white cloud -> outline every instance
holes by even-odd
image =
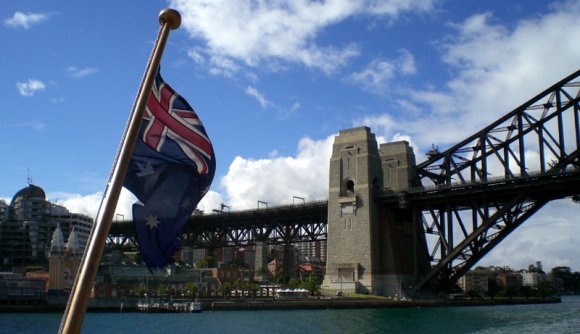
[[[434,0],[417,0],[413,1],[403,0],[398,0],[386,1],[376,0],[374,1],[368,1],[369,8],[369,12],[379,15],[386,15],[394,17],[398,16],[401,12],[412,11],[424,12],[429,11],[433,9]]]
[[[317,1],[300,0],[292,1],[259,1],[243,0],[234,2],[224,0],[200,1],[172,0],[170,6],[180,11],[182,15],[182,25],[192,37],[205,40],[207,44],[204,51],[212,61],[214,74],[232,75],[233,71],[239,70],[239,64],[255,67],[265,64],[269,66],[279,60],[286,62],[297,63],[330,74],[342,67],[352,58],[361,53],[355,43],[338,46],[324,46],[317,43],[317,35],[328,27],[357,15],[370,15],[394,19],[403,12],[426,12],[433,9],[433,0],[390,1],[347,1],[339,0]],[[200,53],[197,49],[191,56],[197,62],[200,58]]]
[[[328,189],[328,174],[329,162],[334,135],[323,140],[317,141],[305,137],[299,141],[297,155],[293,157],[275,157],[257,160],[240,157],[236,157],[230,166],[228,173],[221,180],[221,185],[227,195],[228,204],[234,210],[257,208],[257,201],[264,201],[272,205],[291,203],[293,196],[305,197],[308,201],[327,198]]]
[[[66,70],[67,73],[71,76],[75,78],[82,78],[98,72],[97,68],[90,67],[82,68],[78,68],[74,66],[69,66]]]
[[[80,213],[85,214],[93,218],[95,218],[98,212],[103,195],[102,191],[91,194],[85,195],[69,193],[60,193],[56,192],[54,193],[49,193],[47,197],[52,201],[67,208],[70,211],[74,213]],[[119,215],[114,218],[122,219],[132,219],[132,206],[136,199],[130,192],[123,188],[122,190],[117,204],[115,213]]]
[[[54,192],[48,194],[49,201],[56,203],[65,207],[71,212],[86,214],[94,219],[98,212],[103,195],[102,191],[86,195]],[[114,219],[127,220],[132,219],[132,206],[138,200],[135,196],[123,187],[116,207]],[[207,213],[211,213],[213,209],[219,208],[221,203],[225,203],[220,193],[210,190],[198,204],[197,209]],[[9,203],[9,199],[5,199]]]
[[[480,265],[508,265],[515,269],[526,268],[537,261],[543,261],[544,270],[559,266],[568,266],[576,270],[580,270],[580,259],[577,255],[578,253],[577,246],[580,242],[580,227],[575,223],[580,205],[567,199],[549,203],[520,227],[512,233],[495,248],[481,261]]]
[[[200,210],[207,214],[208,213],[212,213],[214,209],[219,211],[221,204],[225,203],[225,201],[220,193],[210,190],[202,199],[197,206],[197,210]]]
[[[566,36],[575,36],[580,34],[580,23],[577,19],[580,14],[580,3],[570,1],[561,3],[543,16],[536,16],[515,23],[515,27],[511,29],[493,20],[493,13],[485,13],[474,15],[462,22],[450,25],[455,33],[440,42],[443,60],[448,64],[448,71],[453,75],[444,88],[415,89],[407,94],[408,105],[423,111],[422,116],[411,119],[396,119],[401,129],[407,129],[420,146],[427,146],[432,143],[441,144],[451,144],[466,137],[522,104],[551,85],[578,69],[580,54],[580,44],[566,42]]]
[[[415,74],[417,70],[415,64],[414,57],[407,49],[401,49],[399,58],[393,60],[378,58],[373,60],[364,68],[361,71],[350,74],[347,79],[351,82],[360,86],[366,90],[379,95],[384,95],[393,89],[392,82],[396,79],[400,79],[404,76]]]
[[[397,62],[400,68],[399,70],[403,75],[407,75],[416,74],[417,71],[416,68],[414,56],[412,53],[405,49],[400,49],[399,51],[400,55]]]
[[[34,79],[29,79],[28,81],[24,82],[18,82],[17,81],[16,86],[21,96],[33,96],[37,91],[41,91],[45,89],[46,88],[45,84],[41,81]]]
[[[264,109],[270,104],[266,98],[254,87],[250,86],[248,86],[245,91],[247,95],[254,97],[258,102],[263,109]]]
[[[24,29],[28,29],[32,26],[41,23],[49,18],[50,14],[42,13],[29,13],[15,12],[11,18],[5,20],[4,23],[6,26],[13,27],[19,27]]]

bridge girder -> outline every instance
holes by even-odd
[[[210,248],[253,245],[257,241],[266,241],[271,244],[285,244],[323,240],[327,238],[327,201],[321,201],[301,204],[232,212],[223,212],[216,214],[192,216],[182,230],[181,239],[183,245],[195,248]],[[137,243],[134,238],[134,230],[131,220],[112,224],[108,240],[108,247],[114,249],[121,249],[129,247],[136,247]]]
[[[423,186],[398,197],[400,202],[418,212],[415,216],[421,218],[427,237],[432,237],[430,252],[433,268],[419,283],[417,288],[451,286],[486,254],[537,211],[550,201],[580,194],[580,168],[578,148],[580,144],[580,72],[579,70],[546,90],[482,130],[443,152],[431,152],[429,159],[417,166],[417,173]],[[386,203],[396,198],[385,198],[381,200]]]

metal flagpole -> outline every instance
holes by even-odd
[[[138,92],[123,139],[117,154],[102,201],[85,250],[66,309],[61,322],[59,332],[61,334],[75,334],[80,333],[85,314],[110,227],[136,141],[151,88],[159,67],[160,60],[170,31],[178,28],[181,23],[181,15],[173,9],[163,9],[158,16],[161,27]]]

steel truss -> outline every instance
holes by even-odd
[[[428,160],[417,166],[417,173],[424,187],[411,190],[405,197],[406,204],[413,208],[422,221],[429,244],[433,268],[419,284],[418,288],[430,287],[447,288],[455,282],[496,245],[549,201],[580,194],[580,168],[578,148],[580,144],[580,71],[577,71],[530,100],[479,132],[443,152],[431,151]]]
[[[205,215],[193,216],[183,228],[181,237],[182,245],[196,248],[210,248],[253,245],[258,241],[264,241],[270,244],[288,244],[293,243],[326,240],[327,236],[327,201],[301,203],[300,204],[231,212],[223,212]],[[137,244],[134,235],[134,229],[131,221],[112,223],[107,244],[109,248],[120,249],[135,249]]]

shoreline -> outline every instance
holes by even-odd
[[[222,311],[263,310],[302,310],[325,309],[349,309],[372,308],[424,308],[447,307],[486,306],[562,303],[560,297],[537,298],[489,299],[461,300],[420,300],[400,301],[378,298],[356,298],[343,297],[339,298],[319,299],[312,298],[295,300],[249,299],[240,299],[230,300],[216,299],[212,300],[200,299],[202,306],[203,312]],[[139,312],[136,307],[138,299],[125,300],[111,299],[93,299],[88,307],[87,312],[111,312],[115,313],[122,312]],[[0,305],[0,313],[23,312],[43,312],[48,313],[53,312],[63,313],[66,305],[61,300],[43,305]]]

